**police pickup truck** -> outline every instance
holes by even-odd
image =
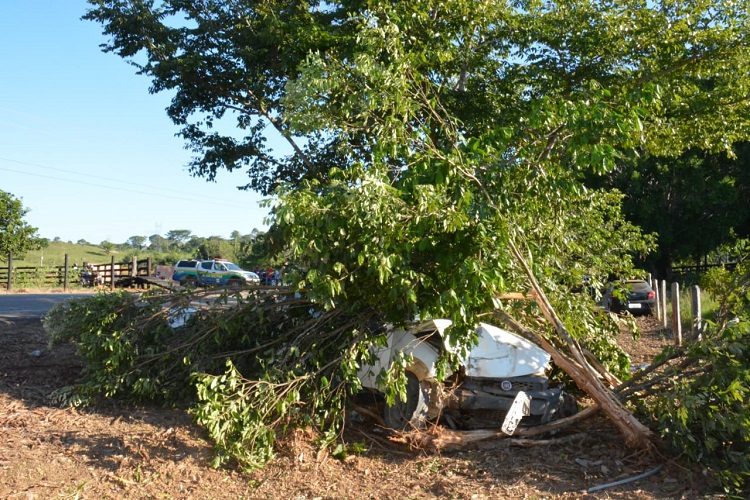
[[[238,286],[259,284],[260,280],[257,274],[241,269],[238,265],[222,259],[204,260],[191,260],[180,260],[175,264],[172,279],[184,287],[207,286],[219,286],[238,287]]]

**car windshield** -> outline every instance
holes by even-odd
[[[628,286],[631,291],[636,292],[650,291],[650,286],[644,281],[630,281],[632,282],[628,282]]]
[[[229,262],[224,262],[224,264],[227,268],[228,269],[232,271],[242,271],[242,269],[237,265],[233,263]]]

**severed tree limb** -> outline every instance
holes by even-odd
[[[591,353],[588,349],[582,348],[582,351],[585,357],[591,366],[596,369],[599,374],[606,380],[612,389],[613,389],[621,385],[623,383],[619,379],[608,371],[601,363],[596,357],[593,353]]]
[[[500,430],[482,429],[467,431],[452,430],[437,426],[427,430],[415,430],[407,432],[395,432],[389,439],[390,441],[405,444],[414,449],[428,450],[434,453],[445,451],[455,451],[483,441],[494,440],[493,443],[481,445],[484,449],[493,447],[516,446],[527,448],[535,446],[545,446],[572,441],[581,438],[582,434],[573,434],[551,439],[532,439],[509,437]]]
[[[521,438],[528,438],[550,432],[557,431],[563,428],[570,426],[588,418],[598,412],[599,408],[597,405],[592,405],[580,411],[574,415],[547,423],[547,424],[524,428],[517,428],[513,435],[513,436]]]
[[[629,448],[652,450],[654,446],[654,434],[650,429],[637,420],[612,391],[603,384],[591,366],[587,363],[581,350],[577,343],[568,332],[551,305],[525,259],[512,239],[508,244],[512,255],[525,272],[542,313],[555,329],[557,333],[565,342],[576,363],[572,363],[548,342],[544,342],[543,348],[552,355],[555,362],[562,369],[574,380],[578,387],[589,395],[619,430]],[[559,364],[558,360],[564,364]]]

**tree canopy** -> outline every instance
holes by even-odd
[[[6,192],[0,190],[0,257],[7,258],[9,252],[20,255],[27,251],[41,248],[44,240],[37,235],[37,228],[31,226],[23,219],[28,212],[28,209],[24,208],[21,200]]]
[[[101,23],[110,39],[104,48],[129,60],[152,79],[152,92],[169,91],[175,95],[167,111],[196,155],[191,165],[192,173],[213,178],[218,170],[247,169],[247,187],[269,194],[276,188],[334,196],[360,195],[368,183],[380,183],[384,192],[364,194],[364,198],[387,194],[388,213],[361,206],[372,218],[387,217],[400,227],[406,218],[422,227],[409,237],[421,239],[422,252],[457,250],[456,244],[441,239],[419,213],[393,218],[399,202],[433,215],[433,225],[449,229],[457,240],[469,234],[502,240],[509,227],[522,229],[527,237],[556,225],[561,213],[572,214],[564,199],[570,195],[580,203],[602,195],[582,192],[581,173],[608,173],[623,150],[633,149],[658,155],[677,155],[686,149],[725,150],[748,134],[748,3],[717,0],[686,3],[670,1],[557,1],[478,4],[464,0],[444,2],[206,2],[90,0],[92,8],[84,17]],[[466,254],[487,244],[476,240],[443,267],[445,273]],[[503,224],[487,223],[493,208],[501,210]],[[288,146],[275,149],[268,136],[282,137]],[[302,214],[292,215],[276,219],[300,225]],[[551,242],[552,233],[539,237]],[[485,258],[485,266],[499,265]],[[579,248],[585,257],[593,252]]]
[[[592,181],[590,185],[615,187],[625,194],[623,209],[629,220],[646,231],[658,233],[659,250],[647,259],[646,264],[656,276],[669,279],[673,262],[694,262],[696,265],[723,245],[731,245],[738,239],[750,237],[750,143],[735,144],[733,158],[725,153],[709,153],[694,148],[677,157],[643,155],[618,161],[618,166],[609,176]]]
[[[598,355],[603,351],[583,324],[594,319],[593,308],[571,292],[589,276],[633,274],[632,257],[651,249],[654,242],[622,217],[620,192],[586,189],[585,176],[609,174],[628,152],[674,157],[691,148],[723,152],[749,136],[750,37],[748,0],[657,1],[627,0],[584,0],[481,2],[466,0],[395,2],[342,1],[338,2],[133,0],[88,0],[93,7],[84,17],[101,23],[109,39],[104,49],[127,59],[152,80],[152,92],[169,91],[173,97],[167,112],[195,154],[190,171],[212,179],[220,169],[247,171],[247,187],[276,196],[268,239],[300,267],[299,284],[317,304],[349,314],[401,322],[414,317],[448,317],[454,321],[449,334],[467,342],[479,316],[500,307],[521,312],[528,306],[501,304],[502,293],[534,290],[548,319],[571,350],[576,348],[569,332]],[[336,336],[340,351],[363,338],[352,333],[346,342]],[[603,409],[618,405],[614,400],[593,398]],[[608,367],[626,369],[615,355]],[[269,138],[274,135],[285,142],[279,149]]]
[[[398,75],[439,103],[448,115],[461,122],[460,133],[471,138],[492,129],[513,131],[509,143],[518,147],[554,138],[556,147],[567,146],[574,165],[600,169],[610,164],[609,146],[644,144],[652,151],[673,154],[692,146],[713,150],[726,148],[745,133],[747,82],[747,2],[710,0],[688,4],[672,1],[528,1],[477,6],[471,1],[415,2],[219,2],[89,0],[93,7],[84,17],[101,23],[110,40],[104,48],[128,59],[153,80],[152,92],[174,92],[168,112],[196,154],[192,172],[212,177],[218,169],[247,168],[250,187],[267,193],[280,184],[326,174],[332,165],[350,164],[358,158],[371,159],[370,142],[378,122],[368,115],[377,107],[377,117],[408,118],[407,101],[399,108],[382,99],[384,90],[397,90]],[[309,96],[308,105],[323,108],[334,123],[298,125],[304,114],[288,101],[289,83],[307,81],[314,65],[331,85]],[[290,154],[274,151],[268,142],[268,127],[288,141]],[[220,132],[213,126],[230,117],[240,134]],[[578,134],[549,135],[561,127],[560,132],[578,128]],[[330,80],[335,75],[348,77],[344,83]],[[377,73],[368,76],[367,59]],[[358,122],[345,122],[346,115],[359,118]],[[542,112],[550,121],[535,122]]]
[[[270,241],[302,269],[299,283],[315,301],[352,312],[374,310],[395,323],[415,317],[450,317],[454,322],[453,334],[466,341],[478,316],[501,306],[497,296],[538,285],[548,291],[567,328],[581,336],[593,329],[580,327],[586,316],[570,294],[587,276],[633,275],[632,256],[645,253],[654,245],[620,215],[620,193],[586,189],[583,181],[586,174],[607,175],[627,151],[674,156],[692,147],[720,152],[747,138],[750,61],[747,1],[709,0],[688,3],[664,0],[474,2],[466,0],[405,2],[165,1],[90,0],[92,8],[84,17],[101,23],[109,40],[104,49],[125,58],[152,79],[152,92],[169,91],[174,96],[167,111],[196,155],[191,165],[193,173],[213,178],[218,170],[246,169],[249,188],[277,195]],[[274,132],[289,146],[276,151],[267,137]]]

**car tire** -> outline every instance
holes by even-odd
[[[193,288],[197,287],[198,283],[198,281],[196,277],[192,276],[188,276],[184,278],[182,282],[182,286],[188,288]]]
[[[620,301],[612,300],[611,299],[609,307],[609,311],[616,314],[620,314],[623,310],[623,308],[619,302]]]
[[[228,282],[228,284],[229,288],[233,289],[237,289],[241,287],[242,285],[242,280],[241,280],[237,278],[231,278]]]
[[[406,371],[406,401],[401,401],[398,395],[392,406],[386,406],[384,413],[384,419],[386,426],[392,429],[400,431],[406,431],[423,428],[426,422],[428,403],[428,392],[413,372]]]
[[[578,413],[579,409],[576,398],[572,395],[564,392],[561,396],[560,406],[559,413],[559,418],[564,418],[572,416]]]

